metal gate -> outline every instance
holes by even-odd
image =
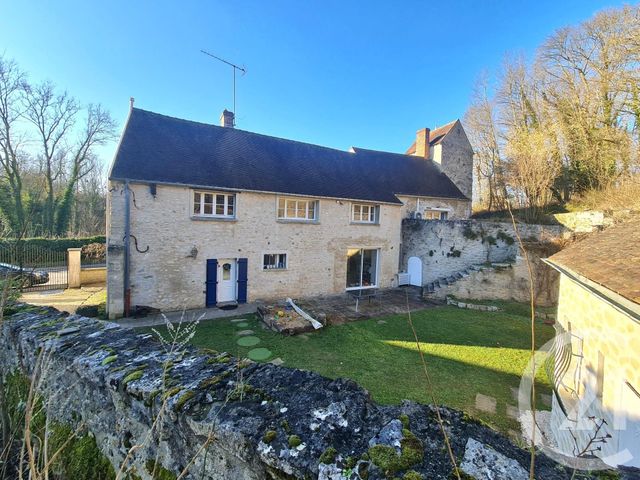
[[[66,251],[57,251],[35,245],[25,244],[18,244],[9,246],[1,246],[0,251],[0,279],[13,278],[22,291],[29,291],[63,289],[68,288],[68,259]]]

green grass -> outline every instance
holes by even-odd
[[[517,406],[510,389],[519,386],[520,378],[529,360],[530,326],[526,308],[518,305],[501,303],[502,312],[483,312],[447,307],[433,308],[412,313],[413,322],[420,340],[434,388],[437,402],[465,411],[504,432],[517,426],[517,422],[506,416],[506,404]],[[397,404],[404,398],[431,404],[427,390],[418,353],[406,315],[394,315],[324,328],[303,337],[286,337],[261,328],[260,322],[253,316],[247,317],[248,325],[262,341],[256,347],[268,347],[274,353],[267,361],[277,357],[283,358],[286,366],[311,370],[331,378],[344,377],[353,379],[370,392],[376,401],[385,404]],[[252,347],[241,347],[236,344],[238,327],[226,319],[201,323],[192,342],[196,345],[230,353],[243,358]],[[474,407],[477,392],[497,399],[497,410],[495,414],[478,411]],[[554,329],[536,321],[537,343],[541,345],[553,337]],[[539,393],[550,393],[546,377],[539,375]]]

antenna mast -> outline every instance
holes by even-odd
[[[236,105],[236,72],[237,70],[241,71],[243,75],[246,73],[246,69],[221,58],[211,53],[204,50],[200,50],[203,54],[207,55],[232,67],[233,77],[233,103],[234,123],[235,125],[235,118],[237,118]]]

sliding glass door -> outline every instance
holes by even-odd
[[[347,269],[346,288],[350,289],[373,288],[377,287],[378,259],[379,251],[376,249],[349,249],[347,257]]]

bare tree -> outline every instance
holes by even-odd
[[[26,107],[25,116],[35,127],[39,138],[41,150],[39,157],[41,168],[46,184],[46,197],[43,218],[44,228],[49,235],[56,233],[54,229],[54,222],[56,206],[56,196],[55,185],[59,180],[65,169],[65,161],[69,151],[68,138],[74,126],[80,107],[76,100],[68,96],[66,92],[57,95],[51,82],[45,82],[35,86],[27,86],[25,98]]]
[[[506,184],[504,180],[504,167],[501,154],[501,149],[498,136],[499,132],[496,115],[496,106],[494,100],[490,97],[487,76],[482,76],[477,83],[471,105],[465,114],[465,122],[471,142],[474,146],[475,168],[481,203],[490,211],[496,209],[501,209],[505,208],[506,190]]]
[[[23,203],[23,174],[25,167],[25,154],[22,149],[25,138],[16,131],[22,112],[22,99],[25,82],[25,75],[19,68],[15,62],[0,58],[0,181],[0,211],[4,223],[14,231],[22,230],[25,218],[25,209]]]

